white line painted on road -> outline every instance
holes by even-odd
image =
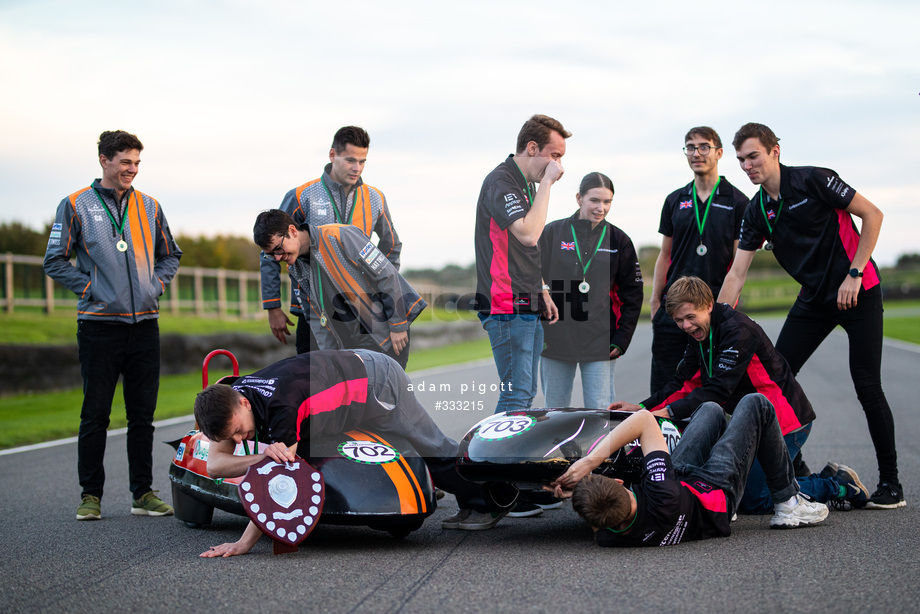
[[[78,437],[71,437],[67,438],[51,441],[28,445],[10,449],[0,450],[0,456],[10,455],[15,453],[43,449],[74,443],[78,442]],[[194,415],[190,415],[153,422],[154,427],[164,427],[191,421],[194,422]],[[125,434],[128,428],[119,428],[107,432],[107,437]]]

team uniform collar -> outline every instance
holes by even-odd
[[[504,163],[508,168],[516,184],[520,186],[525,192],[528,190],[528,184],[524,177],[523,172],[514,160],[514,154],[509,154]]]
[[[335,181],[331,176],[332,163],[330,162],[325,165],[322,179],[327,186],[334,187],[345,192],[347,197],[347,195],[351,190],[345,190],[345,186]],[[352,189],[353,191],[363,185],[363,177],[359,177],[358,181],[355,184]]]
[[[93,189],[117,202],[116,199],[115,188],[106,188],[101,186],[101,178],[95,178],[92,184]],[[125,192],[122,198],[122,202],[118,202],[119,206],[128,200],[134,191],[134,187],[130,186]]]
[[[724,176],[720,175],[719,180],[716,186],[716,196],[724,194],[723,190],[728,190],[728,182]],[[692,196],[692,192],[694,183],[692,179],[682,190],[682,194]]]
[[[579,219],[579,212],[577,209],[574,214],[569,219],[569,221],[573,226],[577,232],[585,234],[589,236],[599,233],[608,222],[604,220],[598,224],[595,228],[591,229],[591,220]]]

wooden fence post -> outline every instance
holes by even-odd
[[[227,303],[226,280],[227,271],[221,268],[216,271],[217,290],[218,300],[218,313],[220,319],[224,319],[227,315]]]
[[[240,271],[238,274],[239,294],[239,315],[241,319],[247,315],[248,309],[248,273],[244,271]]]
[[[194,267],[194,307],[196,316],[204,316],[204,302],[203,279],[203,270],[199,267]]]
[[[46,307],[45,309],[47,314],[52,314],[54,310],[54,282],[52,278],[46,275],[45,276],[45,284]]]
[[[8,313],[13,313],[14,309],[14,302],[13,265],[13,254],[7,251],[5,260],[6,286],[5,290],[6,294],[6,305]]]

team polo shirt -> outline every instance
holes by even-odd
[[[710,401],[719,403],[727,413],[732,413],[738,402],[747,394],[762,393],[773,405],[781,431],[785,435],[813,421],[816,416],[810,403],[786,361],[776,350],[764,331],[750,318],[725,304],[718,303],[713,306],[710,323],[712,342],[711,347],[708,338],[701,343],[688,337],[689,342],[683,358],[673,378],[664,388],[642,402],[643,406],[652,411],[670,406],[674,418],[687,420],[701,404]]]
[[[744,217],[739,248],[750,251],[758,250],[768,239],[774,244],[773,252],[778,262],[802,287],[798,300],[807,304],[817,306],[836,302],[838,290],[852,266],[860,236],[851,214],[845,211],[857,191],[841,180],[833,170],[816,167],[788,167],[781,164],[780,201],[773,200],[763,191],[764,205],[761,211],[759,193],[750,201]],[[881,283],[875,262],[870,259],[864,270],[861,290],[867,290]],[[773,228],[771,233],[765,219],[765,214]]]
[[[727,498],[724,491],[694,478],[679,479],[671,463],[671,456],[663,451],[655,451],[645,457],[643,472],[640,480],[632,486],[637,502],[636,519],[624,533],[615,533],[608,529],[599,529],[595,535],[596,543],[601,546],[666,546],[688,541],[728,536],[731,532]]]
[[[483,314],[534,314],[542,312],[542,279],[539,247],[523,245],[508,228],[514,221],[524,217],[531,209],[531,196],[537,192],[533,184],[528,185],[513,156],[509,157],[486,177],[483,183],[477,206],[475,236],[477,280],[476,309]]]
[[[722,176],[711,204],[702,235],[702,242],[708,250],[703,257],[696,253],[701,241],[697,218],[697,211],[701,222],[706,214],[707,199],[701,199],[697,194],[697,208],[695,208],[692,194],[693,182],[671,193],[666,199],[662,208],[658,233],[672,238],[671,256],[666,275],[666,281],[661,298],[662,302],[674,281],[684,276],[697,276],[709,284],[714,296],[718,296],[719,291],[732,262],[734,242],[738,238],[744,214],[750,199]]]
[[[280,442],[289,446],[309,437],[345,432],[386,413],[369,389],[367,372],[363,362],[355,353],[347,351],[314,351],[285,359],[237,380],[231,385],[251,403],[260,440],[267,442]],[[307,455],[308,451],[301,446],[300,455]]]

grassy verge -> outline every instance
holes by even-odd
[[[0,449],[77,435],[79,425],[79,415],[82,402],[82,388],[67,391],[22,395],[4,398],[0,408]],[[201,373],[192,373],[161,377],[156,414],[156,420],[188,415],[192,412],[192,400],[201,387]],[[412,351],[409,364],[410,372],[451,364],[492,357],[488,340],[484,339],[440,348]],[[114,429],[126,426],[125,411],[120,383],[114,397],[110,428]],[[213,380],[223,373],[213,373]]]

